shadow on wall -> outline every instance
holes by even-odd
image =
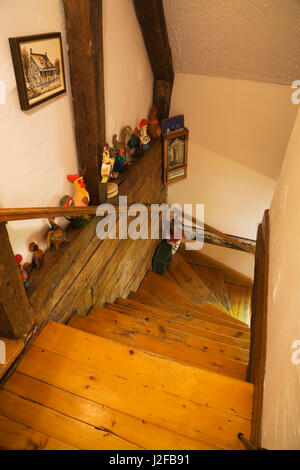
[[[291,102],[292,89],[288,86],[187,74],[176,74],[172,102],[172,114],[184,113],[187,125],[190,130],[190,140],[213,152],[238,163],[274,180],[277,179],[295,120],[298,107]],[[201,156],[203,162],[207,163]]]

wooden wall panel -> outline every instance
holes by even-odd
[[[74,313],[86,315],[94,305],[103,305],[107,302],[112,302],[118,297],[126,296],[130,291],[137,288],[150,267],[153,255],[159,240],[113,240],[109,239],[99,240],[96,235],[96,228],[99,218],[95,217],[91,224],[84,229],[79,230],[69,229],[68,236],[70,243],[62,247],[57,254],[53,248],[46,254],[44,264],[40,271],[33,271],[31,279],[32,286],[29,291],[29,297],[36,311],[36,321],[39,326],[48,319],[64,322]],[[167,190],[162,181],[162,166],[161,143],[160,140],[153,142],[151,149],[142,157],[137,160],[124,177],[124,182],[120,187],[120,195],[127,195],[129,205],[134,202],[145,203],[159,203],[166,202]],[[107,201],[117,204],[118,197]]]

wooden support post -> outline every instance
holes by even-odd
[[[269,210],[266,209],[262,223],[258,228],[256,251],[254,285],[252,299],[251,334],[250,354],[247,379],[254,384],[253,413],[251,436],[251,441],[257,448],[261,446],[261,429],[263,400],[266,357],[267,325],[268,303],[268,291],[269,259],[270,228],[269,219]]]
[[[102,150],[105,143],[105,111],[104,88],[103,53],[102,14],[102,0],[64,0],[64,4],[66,24],[68,49],[74,113],[77,147],[80,174],[84,176],[91,199],[91,204],[95,205],[99,204],[99,178]]]
[[[4,223],[0,223],[0,312],[0,337],[11,338],[22,338],[31,331],[33,321],[33,312],[26,294],[20,272],[11,247],[6,227]]]
[[[174,77],[171,48],[170,48],[162,0],[134,0],[136,14],[141,27],[144,40],[153,72],[155,81],[154,86],[154,95],[153,102],[158,108],[161,119],[167,118],[169,113]]]

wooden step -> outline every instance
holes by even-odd
[[[173,341],[167,339],[164,327],[156,328],[146,322],[146,327],[142,321],[130,318],[126,319],[125,315],[119,314],[122,318],[117,318],[117,312],[110,311],[106,317],[102,316],[101,320],[93,320],[95,319],[74,315],[70,320],[69,325],[87,332],[105,337],[157,355],[161,357],[168,358],[175,360],[184,364],[200,367],[243,380],[246,380],[247,368],[247,364],[237,360],[230,359],[220,354],[207,352],[198,350],[173,339]],[[161,333],[159,337],[159,330]]]
[[[197,265],[219,269],[222,271],[223,277],[225,282],[229,282],[250,287],[253,287],[253,280],[224,264],[206,255],[200,251],[193,251],[185,250],[184,246],[180,246],[178,251],[181,256],[191,265]]]
[[[128,299],[136,301],[146,305],[154,306],[163,310],[186,316],[188,316],[193,319],[198,319],[219,325],[245,332],[249,336],[250,331],[249,327],[240,325],[235,322],[233,317],[229,317],[229,320],[210,315],[196,309],[194,304],[191,304],[179,298],[179,299],[174,295],[171,299],[170,296],[158,297],[147,290],[139,288],[138,292],[129,292]]]
[[[178,285],[184,289],[192,292],[196,295],[198,300],[200,304],[208,302],[216,304],[227,311],[227,309],[217,297],[212,290],[208,288],[198,275],[180,255],[177,252],[172,258],[169,264],[167,272],[171,275],[171,277]],[[228,312],[231,313],[230,307]],[[225,292],[226,290],[224,285]]]
[[[179,305],[188,305],[195,310],[206,313],[216,318],[225,320],[228,322],[237,324],[246,329],[250,328],[247,325],[228,314],[218,303],[209,302],[204,302],[203,299],[199,300],[198,296],[184,288],[180,287],[176,284],[167,280],[165,277],[149,271],[142,282],[140,288],[146,290],[157,297],[165,300],[174,304],[175,303]]]
[[[167,328],[173,328],[184,333],[195,335],[213,341],[230,345],[237,348],[241,348],[249,353],[249,343],[230,336],[219,334],[214,331],[196,328],[190,325],[188,321],[185,321],[183,317],[181,321],[176,321],[173,314],[166,312],[161,312],[165,315],[161,315],[159,311],[153,314],[153,312],[149,313],[143,310],[143,305],[141,308],[137,307],[134,309],[117,303],[115,304],[107,304],[105,308],[125,314],[131,317],[146,321],[155,321]],[[89,317],[93,317],[92,313]]]
[[[232,312],[233,316],[238,319],[249,325],[250,325],[251,315],[251,304],[252,290],[250,287],[238,285],[233,283],[225,282],[225,284],[228,294],[229,299],[231,304]]]
[[[253,384],[241,381],[209,371],[192,367],[152,355],[148,353],[102,337],[91,334],[60,324],[49,322],[35,341],[34,345],[59,355],[64,355],[70,359],[84,363],[140,384],[146,384],[150,387],[190,400],[204,406],[208,402],[210,407],[250,419],[251,415],[251,404],[253,389]],[[82,344],[88,344],[88,348],[82,349]]]
[[[36,431],[27,425],[23,425],[15,421],[0,415],[0,449],[5,450],[29,450],[33,451],[40,450],[77,450],[77,449],[53,438],[49,436]]]
[[[66,358],[38,348],[31,348],[21,363],[24,374],[60,389],[68,391],[72,394],[84,398],[101,406],[116,410],[127,415],[144,420],[146,425],[150,423],[183,435],[193,440],[199,441],[199,448],[202,442],[215,447],[220,443],[221,448],[227,448],[238,447],[236,434],[239,427],[249,435],[249,422],[213,410],[209,410],[184,400],[132,382],[82,363],[70,360]],[[35,421],[39,424],[39,415],[36,414],[36,410],[32,410]],[[80,448],[86,447],[84,438]],[[112,422],[109,427],[114,431]],[[78,434],[79,440],[84,434]],[[96,448],[101,447],[99,442]],[[98,427],[101,429],[101,421]],[[120,449],[117,445],[114,449]],[[51,427],[51,432],[55,432]],[[130,445],[134,448],[134,444]]]
[[[6,355],[6,363],[4,364],[0,364],[0,380],[4,375],[16,359],[21,353],[24,348],[25,344],[24,341],[20,340],[16,340],[0,337],[0,340],[4,342],[5,343]]]
[[[16,372],[11,378],[5,386],[5,390],[41,405],[46,408],[55,410],[62,414],[78,421],[82,423],[86,423],[100,430],[112,431],[118,437],[122,439],[116,443],[118,449],[123,440],[136,443],[140,448],[153,449],[159,449],[161,444],[166,449],[183,449],[187,448],[192,449],[209,449],[211,447],[193,439],[186,438],[178,434],[150,423],[144,423],[143,420],[135,418],[82,397],[27,376],[20,373]],[[24,419],[24,415],[15,411],[5,412],[14,416],[22,421],[29,422],[29,418]],[[81,449],[86,445],[84,440],[78,444]],[[4,395],[4,404],[10,404]],[[53,433],[52,427],[48,427],[48,432]],[[43,427],[39,422],[38,427]],[[72,434],[75,429],[71,428]]]
[[[140,335],[151,336],[161,341],[176,342],[176,349],[179,343],[193,349],[191,352],[192,357],[197,351],[219,355],[226,358],[248,364],[249,356],[249,351],[242,348],[238,347],[214,340],[209,339],[200,335],[199,332],[186,332],[176,328],[176,323],[167,323],[166,321],[148,316],[146,320],[137,315],[138,311],[134,318],[125,311],[119,311],[120,307],[116,306],[116,309],[110,309],[98,307],[94,307],[88,318],[101,321],[103,320],[113,322],[119,328],[130,331],[137,328]]]
[[[206,286],[215,296],[218,300],[223,306],[230,315],[232,315],[231,305],[229,300],[228,295],[224,281],[223,275],[221,270],[210,267],[203,266],[197,265],[189,265],[192,270],[196,273]]]
[[[211,315],[223,318],[226,317],[227,313],[223,307],[217,302],[213,301],[210,293],[207,294],[207,300],[191,291],[178,285],[175,281],[171,281],[163,276],[150,271],[145,277],[140,286],[141,289],[147,290],[157,297],[167,298],[174,298],[194,305],[201,308],[201,310]]]
[[[140,312],[144,315],[150,315],[168,322],[176,322],[178,328],[191,333],[200,330],[202,335],[206,334],[209,339],[217,338],[220,337],[220,341],[235,345],[249,350],[250,342],[250,334],[233,328],[228,328],[224,326],[198,319],[192,318],[188,315],[184,315],[180,313],[169,312],[161,309],[128,299],[118,298],[115,304],[108,304],[106,308],[111,308],[111,305],[116,306],[121,306],[129,311],[131,310]]]
[[[237,438],[237,433],[242,432],[249,437],[253,388],[251,384],[205,370],[183,365],[177,362],[160,358],[134,348],[62,325],[49,323],[35,341],[35,345],[29,350],[18,365],[17,371],[52,386],[134,417],[178,433],[189,438],[199,440],[215,447],[242,449],[241,445]]]
[[[29,400],[23,398],[23,391],[20,387],[18,391],[20,395],[4,390],[0,391],[0,415],[4,416],[26,426],[29,426],[36,431],[40,432],[76,448],[84,450],[112,450],[116,449],[129,450],[137,450],[141,448],[103,429],[97,428],[86,423],[70,417],[57,411],[32,401],[31,396]]]

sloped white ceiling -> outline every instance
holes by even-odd
[[[163,0],[170,42],[172,50],[175,72],[218,76],[283,84],[290,84],[295,80],[300,78],[300,0]]]

